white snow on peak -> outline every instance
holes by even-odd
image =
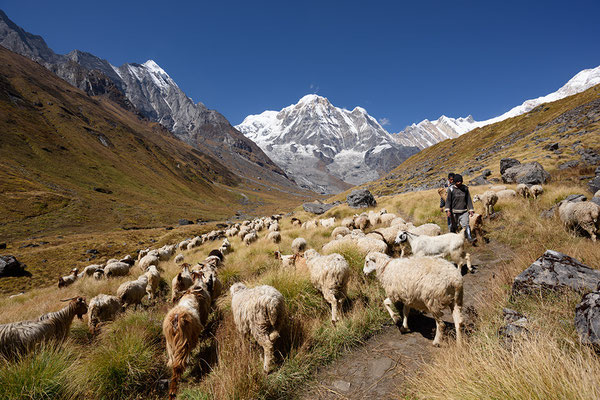
[[[555,101],[584,91],[600,83],[600,66],[590,69],[586,69],[578,73],[563,86],[556,91],[545,96],[527,100],[520,105],[513,108],[501,115],[484,121],[475,121],[470,114],[467,118],[453,118],[443,115],[435,121],[424,120],[416,124],[412,124],[394,136],[398,142],[404,145],[410,145],[417,146],[422,149],[443,140],[456,137],[476,128],[499,122],[528,112],[542,104]]]

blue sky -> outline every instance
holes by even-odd
[[[51,48],[60,54],[76,49],[88,51],[117,65],[155,59],[189,96],[224,114],[234,124],[240,123],[245,116],[269,109],[281,109],[309,93],[317,93],[329,98],[334,105],[350,109],[360,105],[376,118],[389,120],[386,130],[396,132],[413,122],[437,118],[443,114],[453,117],[472,115],[479,121],[499,115],[526,99],[544,95],[557,89],[580,70],[600,66],[600,1],[497,1],[464,2],[460,1],[310,1],[296,2],[238,1],[187,2],[129,1],[0,1],[0,6],[13,21],[28,31],[43,36]]]

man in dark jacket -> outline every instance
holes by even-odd
[[[450,188],[452,187],[455,174],[451,172],[451,173],[448,174],[448,180],[444,186],[446,190],[446,196],[442,196],[442,193],[440,196],[440,208],[443,212],[445,207],[446,201],[445,197],[447,197],[447,192],[452,189]],[[447,216],[447,223],[449,232],[456,232],[456,224],[454,220],[453,219],[452,215],[448,215],[450,216]]]
[[[445,210],[448,217],[453,216],[455,221],[465,230],[467,238],[471,244],[474,240],[471,235],[469,224],[469,216],[472,216],[474,212],[474,208],[468,187],[463,184],[463,177],[459,174],[455,174],[454,179],[454,184],[448,189],[447,196],[445,203]]]

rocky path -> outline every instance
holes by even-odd
[[[399,399],[405,392],[406,378],[418,371],[421,365],[430,361],[436,352],[444,350],[445,343],[441,348],[434,348],[431,344],[435,329],[435,321],[426,315],[415,313],[409,319],[410,333],[402,334],[391,323],[382,330],[382,332],[366,341],[364,345],[343,356],[333,364],[318,372],[317,377],[299,398],[306,399]],[[512,252],[500,244],[492,242],[488,244],[472,249],[473,264],[477,266],[476,273],[464,275],[465,294],[464,309],[472,306],[476,310],[498,265],[511,259]],[[444,318],[448,327],[454,327],[449,312]]]

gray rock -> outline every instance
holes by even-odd
[[[590,201],[600,206],[600,197],[593,197]]]
[[[340,391],[345,392],[349,391],[351,386],[350,382],[345,381],[341,380],[337,380],[333,382],[333,386]]]
[[[520,161],[517,160],[512,158],[504,158],[500,160],[500,174],[502,175],[509,168],[516,166],[521,165]]]
[[[536,184],[543,184],[550,179],[550,174],[544,170],[541,164],[535,161],[530,163],[514,166],[506,169],[502,175],[502,179],[504,183],[513,183]]]
[[[559,143],[555,143],[557,142],[549,144],[548,144],[543,147],[545,150],[554,151],[558,149],[559,147]]]
[[[588,182],[588,190],[592,193],[596,193],[599,189],[600,191],[600,175],[596,175],[592,180]]]
[[[482,171],[482,176],[486,178],[492,174],[492,171],[488,169],[486,169]]]
[[[551,250],[547,250],[544,254],[514,279],[512,290],[513,294],[522,294],[537,293],[541,291],[557,291],[567,288],[580,292],[584,292],[594,290],[600,281],[600,271],[591,268],[581,263],[577,260],[565,254]]]
[[[29,275],[30,277],[31,274],[25,270],[26,265],[18,261],[14,256],[10,255],[0,256],[0,277],[7,277],[11,276],[16,277]]]
[[[178,222],[179,225],[184,226],[182,225],[187,225],[194,224],[194,222],[190,220],[186,219],[180,219]]]
[[[484,175],[481,175],[469,181],[469,185],[472,186],[476,186],[487,185],[491,183],[489,181],[485,179]]]
[[[576,202],[587,201],[587,197],[585,195],[581,194],[574,194],[567,196],[564,200],[564,201],[569,202]]]
[[[310,203],[304,203],[303,205],[303,209],[307,212],[308,212],[316,214],[322,214],[335,206],[335,204],[329,204],[314,202]]]
[[[373,207],[377,205],[377,203],[370,191],[366,189],[359,189],[351,192],[347,197],[347,202],[350,207],[354,208]]]
[[[576,306],[575,313],[574,324],[580,338],[581,343],[594,346],[600,350],[600,292],[596,291],[584,295],[580,303]]]
[[[598,166],[595,170],[595,174],[596,176],[600,176],[600,166]]]
[[[576,167],[579,165],[579,161],[573,160],[574,161],[569,161],[558,165],[558,169],[561,170],[563,170]]]

